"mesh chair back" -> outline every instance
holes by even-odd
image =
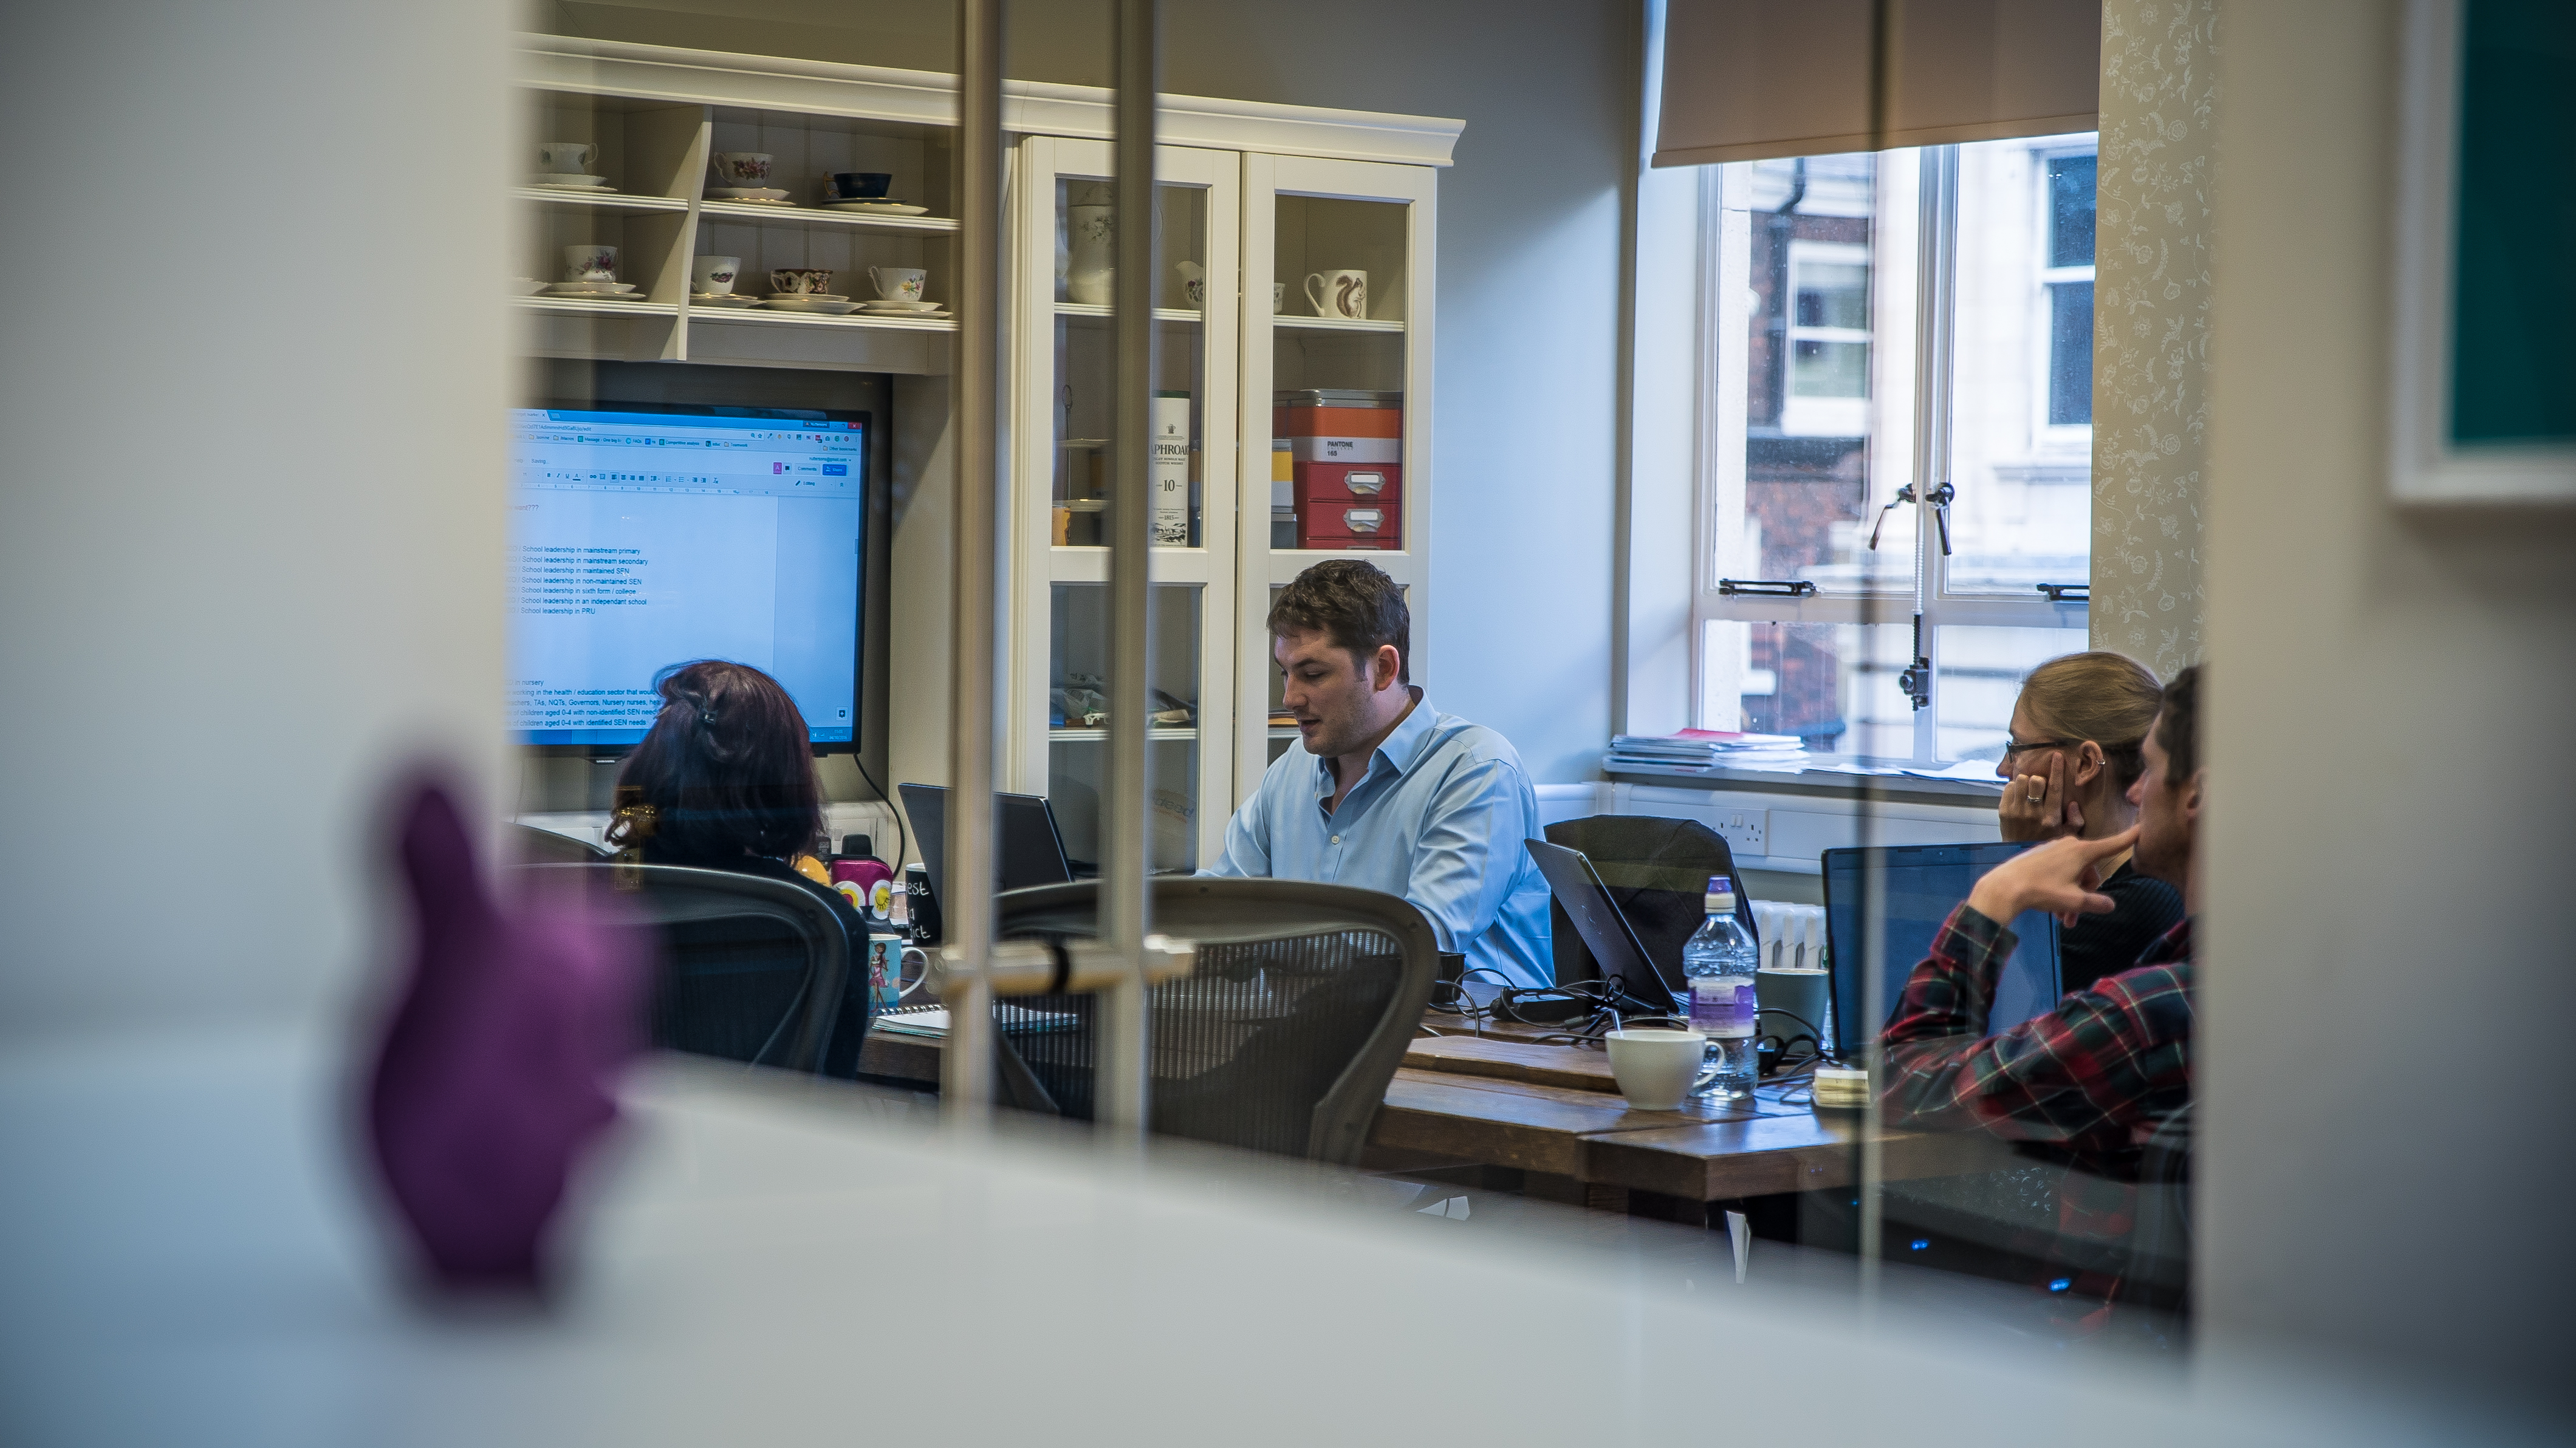
[[[1606,889],[1634,929],[1648,957],[1669,984],[1680,983],[1682,948],[1704,921],[1707,880],[1725,875],[1734,886],[1738,919],[1758,943],[1759,937],[1752,906],[1723,837],[1697,821],[1657,816],[1607,815],[1560,822],[1545,828],[1547,842],[1580,851],[1591,860]],[[1566,982],[1598,978],[1600,970],[1561,907],[1550,902],[1556,980]]]
[[[1154,880],[1154,929],[1199,943],[1194,974],[1153,988],[1149,996],[1151,1129],[1160,1134],[1343,1164],[1356,1162],[1379,1103],[1426,1006],[1438,960],[1436,939],[1415,907],[1395,896],[1311,882],[1170,877]],[[1015,997],[1000,1007],[1002,1034],[1065,1116],[1092,1118],[1099,1044],[1096,996]],[[1096,933],[1096,884],[1080,882],[1004,893],[997,900],[1005,939],[1089,937]]]
[[[868,996],[864,975],[851,969],[865,942],[854,943],[841,917],[818,895],[785,880],[691,867],[596,863],[524,865],[519,874],[533,886],[573,885],[616,893],[653,931],[656,963],[649,1036],[655,1046],[731,1060],[841,1077],[853,1076],[867,1025]]]

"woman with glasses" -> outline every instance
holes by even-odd
[[[2010,739],[1995,772],[2007,782],[1998,810],[2002,839],[2040,841],[2071,835],[2091,839],[2118,834],[2138,821],[2128,792],[2145,768],[2140,748],[2157,714],[2163,690],[2150,670],[2121,654],[2095,650],[2051,659],[2028,674],[2011,717]],[[2125,852],[2106,858],[2101,892],[2117,902],[2111,915],[2087,915],[2061,932],[2061,979],[2066,992],[2083,990],[2101,977],[2131,968],[2140,954],[2183,917],[2183,903],[2176,888],[2135,871]]]

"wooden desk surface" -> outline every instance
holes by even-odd
[[[1764,1099],[1720,1104],[1693,1101],[1672,1112],[1632,1110],[1618,1094],[1603,1050],[1529,1040],[1548,1028],[1488,1029],[1485,1034],[1427,1036],[1414,1039],[1375,1119],[1369,1141],[1371,1149],[1491,1164],[1701,1202],[1852,1185],[1857,1179],[1861,1120]],[[1996,1169],[2014,1160],[2004,1145],[1979,1136],[1890,1130],[1880,1137],[1882,1169],[1892,1179]],[[870,1076],[933,1083],[939,1078],[940,1041],[873,1031],[861,1052],[859,1070]],[[1433,1017],[1443,1029],[1455,1018]]]

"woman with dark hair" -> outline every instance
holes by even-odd
[[[605,837],[610,847],[638,850],[644,863],[695,866],[830,883],[810,854],[825,834],[821,792],[811,762],[808,728],[793,700],[773,678],[750,666],[708,659],[667,669],[654,680],[663,705],[649,733],[623,763],[617,779],[615,815]]]

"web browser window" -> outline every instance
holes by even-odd
[[[866,447],[864,421],[524,408],[514,413],[512,725],[530,745],[613,746],[640,742],[658,710],[653,679],[669,666],[712,657],[747,664],[773,675],[797,702],[816,744],[854,741]]]

